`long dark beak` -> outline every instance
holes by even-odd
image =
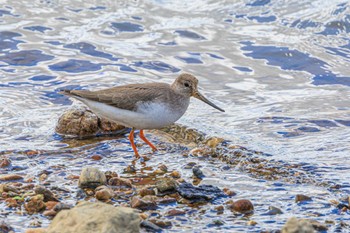
[[[194,97],[202,101],[215,108],[222,112],[224,112],[226,111],[217,106],[213,103],[211,102],[201,94],[197,91],[195,93],[194,91],[193,97]]]

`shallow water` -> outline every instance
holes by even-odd
[[[99,88],[131,83],[158,81],[171,83],[180,72],[189,72],[199,77],[202,92],[227,111],[223,114],[196,100],[192,100],[190,108],[179,122],[200,130],[210,135],[217,135],[233,141],[237,144],[271,154],[273,159],[309,164],[304,168],[319,179],[332,180],[343,187],[336,193],[320,187],[284,184],[285,190],[281,191],[267,188],[274,183],[261,182],[237,171],[226,171],[213,181],[242,191],[239,197],[263,200],[273,206],[273,194],[283,203],[293,195],[289,192],[324,193],[330,198],[349,194],[350,162],[346,159],[349,154],[350,120],[350,73],[349,69],[350,47],[350,5],[345,1],[272,1],[268,0],[224,1],[191,1],[186,3],[175,1],[106,1],[102,2],[89,0],[82,2],[52,0],[32,1],[16,1],[0,0],[0,151],[48,150],[53,151],[63,149],[69,145],[53,132],[56,122],[60,114],[72,104],[70,100],[58,94],[58,90],[66,88]],[[104,141],[96,148],[86,151],[82,147],[82,159],[90,153],[116,153],[120,156],[130,158],[130,149],[125,138]],[[257,214],[256,220],[261,228],[252,227],[251,231],[279,228],[289,215],[298,214],[298,207],[286,207],[287,214],[272,220]],[[32,163],[27,172],[34,175],[38,168],[44,169],[47,164],[27,159],[19,163]],[[331,219],[349,218],[332,212]],[[328,209],[322,214],[321,221],[329,217]],[[115,164],[113,169],[121,169],[126,164]],[[201,161],[210,170],[211,164]],[[63,158],[53,158],[57,163]],[[210,177],[202,182],[212,182]],[[197,230],[203,225],[198,222]]]

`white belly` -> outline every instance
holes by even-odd
[[[152,129],[161,128],[171,124],[178,120],[185,112],[189,104],[189,100],[181,106],[177,108],[171,108],[168,104],[160,103],[141,103],[138,107],[137,111],[126,110],[118,108],[103,103],[77,98],[86,104],[94,113],[100,116],[128,127],[132,127],[138,129]]]

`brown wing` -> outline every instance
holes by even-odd
[[[95,101],[103,103],[123,109],[130,110],[135,110],[137,103],[143,101],[145,102],[155,100],[162,97],[161,96],[167,95],[169,91],[171,91],[169,84],[161,83],[150,83],[148,84],[133,84],[115,87],[107,89],[96,91],[80,90],[64,91],[61,93],[67,95],[80,97],[86,99]]]

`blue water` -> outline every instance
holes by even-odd
[[[54,132],[56,121],[61,113],[72,105],[72,101],[57,93],[62,89],[96,89],[129,83],[158,81],[171,83],[180,72],[189,72],[197,76],[203,93],[227,111],[223,114],[193,99],[189,110],[179,122],[210,134],[226,138],[240,145],[271,154],[273,159],[308,164],[302,169],[319,180],[332,181],[342,187],[336,192],[312,186],[302,187],[289,186],[268,188],[257,180],[230,171],[226,174],[230,181],[222,183],[244,190],[241,197],[253,198],[257,191],[262,195],[262,202],[273,203],[275,195],[285,208],[284,212],[303,213],[302,207],[293,204],[287,208],[284,203],[293,199],[287,192],[327,193],[328,200],[349,194],[350,164],[349,160],[350,116],[350,4],[345,0],[283,1],[262,0],[208,1],[185,1],[157,0],[140,2],[136,1],[90,1],[78,2],[53,0],[41,1],[21,1],[0,0],[0,151],[39,149],[54,150],[68,146]],[[258,226],[250,227],[248,231],[255,232],[265,229],[278,229],[289,215],[275,219],[257,214]],[[112,148],[125,156],[129,153],[127,144],[121,148]],[[327,219],[330,207],[319,206],[326,209],[321,221]],[[348,219],[348,215],[342,215],[336,212],[336,217]],[[268,210],[264,207],[257,212],[262,214]],[[238,223],[237,230],[242,230],[242,223]],[[94,152],[105,149],[97,147]]]

